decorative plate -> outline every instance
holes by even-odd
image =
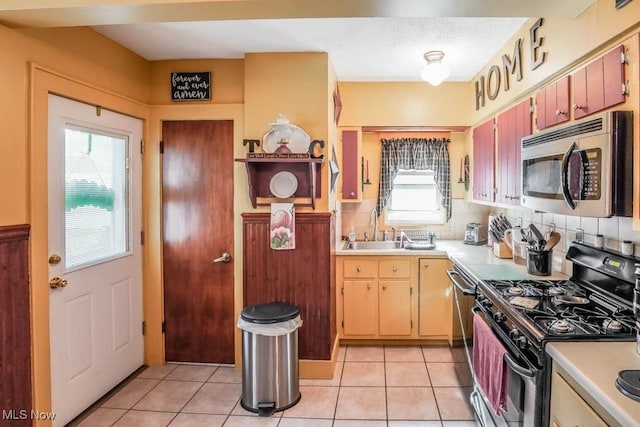
[[[303,129],[295,125],[289,124],[292,131],[287,146],[291,151],[293,153],[306,153],[309,151],[309,147],[311,143],[311,137]],[[280,147],[276,135],[277,134],[276,130],[272,128],[266,133],[264,135],[262,139],[262,146],[265,153],[273,153]]]
[[[281,171],[273,175],[270,181],[270,190],[273,195],[278,198],[288,198],[294,195],[296,191],[298,186],[298,182],[296,177],[293,173],[285,171]]]

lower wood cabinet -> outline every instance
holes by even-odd
[[[385,339],[452,340],[454,331],[453,321],[458,319],[452,316],[452,286],[446,274],[451,264],[449,260],[444,258],[421,258],[417,256],[382,256],[338,256],[336,264],[337,279],[338,331],[341,338],[350,339]]]
[[[453,302],[452,297],[452,285],[447,276],[446,271],[451,268],[451,262],[446,259],[419,259],[419,322],[418,331],[420,336],[448,339],[452,331],[452,326],[454,319],[452,315],[454,311],[452,306]]]
[[[577,426],[606,427],[608,425],[582,398],[569,384],[561,375],[554,371],[552,377],[550,415],[550,420],[549,425],[552,427],[570,427]]]
[[[344,314],[342,322],[342,327],[345,335],[364,336],[372,337],[377,335],[378,313],[379,309],[378,298],[378,286],[376,281],[372,280],[360,280],[358,281],[343,281],[341,289],[344,309]]]
[[[391,281],[387,280],[379,282],[378,296],[379,294],[379,334],[382,336],[411,336],[413,327],[412,312],[413,288],[410,281]]]

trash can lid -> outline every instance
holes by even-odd
[[[266,324],[282,322],[293,319],[300,314],[297,306],[282,302],[270,302],[272,303],[260,304],[247,307],[242,310],[241,318],[249,322]]]

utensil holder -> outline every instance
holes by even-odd
[[[546,250],[538,251],[528,248],[527,251],[527,272],[532,275],[547,276],[551,274],[552,268],[552,250]]]
[[[493,250],[494,256],[498,257],[499,258],[505,258],[509,259],[513,257],[512,249],[504,242],[498,242],[500,243],[495,242],[493,246]]]

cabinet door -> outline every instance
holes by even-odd
[[[519,148],[516,138],[516,107],[513,107],[497,116],[497,153],[496,176],[496,201],[505,204],[511,204],[512,200],[515,195],[515,189],[513,181],[517,179],[515,175],[514,153],[516,148]]]
[[[625,78],[624,64],[622,57],[625,47],[621,45],[591,62],[584,67],[572,74],[574,93],[574,100],[573,104],[574,118],[578,119],[588,115],[611,107],[626,101],[624,88]]]
[[[587,98],[587,111],[589,114],[603,110],[605,108],[604,103],[604,82],[603,61],[601,57],[586,66],[586,76]]]
[[[473,162],[472,166],[473,170],[473,196],[475,200],[494,201],[494,165],[495,161],[494,142],[494,120],[492,119],[473,129]]]
[[[421,259],[419,263],[419,326],[418,331],[420,336],[438,336],[449,337],[452,329],[452,297],[451,292],[452,286],[445,271],[450,268],[450,261],[443,259]]]
[[[555,108],[552,113],[553,115],[553,121],[555,125],[570,120],[570,98],[569,100],[570,92],[570,76],[566,76],[558,80],[554,83],[555,103]]]
[[[536,92],[536,127],[540,130],[544,129],[551,125],[546,122],[547,101],[546,96],[546,88],[542,88]]]
[[[625,94],[627,92],[622,90],[625,83],[625,77],[624,62],[622,59],[624,52],[624,46],[619,46],[603,56],[603,70],[604,92],[604,108],[608,108],[615,105],[625,102]]]
[[[402,336],[411,335],[412,327],[411,313],[412,289],[410,281],[381,281],[379,285],[379,331],[380,335],[389,336]]]
[[[343,329],[345,335],[356,335],[360,336],[373,335],[377,335],[378,311],[378,287],[376,281],[343,281],[343,310],[344,314],[343,319],[344,324]]]
[[[587,107],[587,84],[586,67],[585,67],[571,74],[571,78],[573,90],[573,103],[572,107],[575,120],[581,118],[589,114]]]
[[[608,425],[598,415],[574,390],[557,372],[553,372],[552,377],[550,423],[551,427],[568,427],[579,426],[604,427]]]
[[[358,134],[357,130],[344,130],[342,133],[342,166],[341,170],[342,180],[342,201],[357,201],[359,198],[359,184],[360,180],[358,174],[361,169],[359,163]]]

